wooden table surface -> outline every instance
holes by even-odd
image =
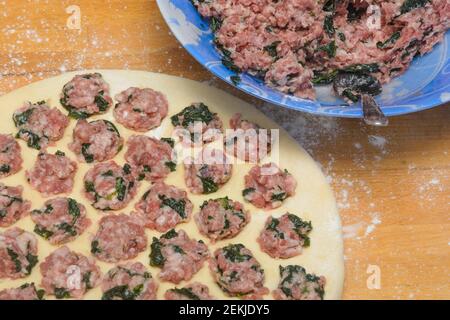
[[[7,0],[0,2],[0,95],[30,83],[66,71],[97,68],[136,69],[165,73],[202,81],[208,81],[254,103],[292,133],[323,167],[334,189],[339,205],[344,228],[346,269],[346,276],[344,297],[348,299],[450,299],[450,106],[448,105],[419,113],[391,119],[391,125],[386,128],[368,128],[358,120],[321,118],[264,105],[230,88],[207,72],[182,49],[165,24],[154,1],[134,0],[72,0],[68,1],[54,0]],[[79,6],[81,15],[81,30],[73,30],[66,8],[72,5]],[[381,281],[379,287],[371,285],[371,275],[379,273]]]

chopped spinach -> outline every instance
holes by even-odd
[[[79,215],[81,214],[79,206],[76,200],[72,199],[73,198],[68,198],[68,211],[70,215],[74,217],[74,219],[76,219],[81,216]]]
[[[91,253],[95,255],[96,254],[98,254],[102,252],[102,251],[99,247],[99,241],[97,240],[95,240],[91,242]]]
[[[174,139],[170,138],[163,138],[165,137],[161,138],[161,141],[165,142],[171,146],[171,148],[174,148],[175,144],[175,143]]]
[[[171,117],[171,121],[174,126],[178,126],[180,125],[185,128],[192,124],[196,122],[203,122],[207,124],[211,122],[217,114],[211,112],[208,107],[202,103],[194,104],[184,109],[179,113]],[[182,122],[180,124],[180,118],[183,118]]]
[[[70,292],[67,289],[63,288],[55,288],[54,290],[54,294],[57,299],[64,299],[71,298]]]
[[[274,201],[284,201],[287,197],[287,193],[285,192],[276,192],[278,193],[273,193],[271,197],[271,200]]]
[[[226,259],[232,262],[236,262],[239,263],[247,261],[253,258],[251,255],[241,253],[241,250],[246,248],[243,244],[230,244],[228,245],[222,249],[224,255]]]
[[[176,166],[178,165],[174,162],[172,161],[168,161],[166,162],[165,163],[166,167],[168,167],[171,172],[177,171],[176,170]]]
[[[175,288],[173,289],[168,290],[170,291],[183,296],[190,300],[202,300],[195,294],[194,294],[191,288]]]
[[[242,80],[240,76],[236,75],[232,75],[234,76],[230,76],[230,79],[233,84],[234,85],[236,86],[240,84]]]
[[[143,289],[143,285],[139,285],[132,289],[131,291],[128,286],[129,285],[121,285],[112,288],[103,293],[102,300],[113,300],[114,298],[118,298],[124,300],[136,300],[137,297],[141,294]]]
[[[18,272],[16,273],[21,272],[22,268],[22,264],[20,260],[17,258],[19,257],[17,253],[13,250],[9,248],[7,248],[7,252],[9,256],[13,262],[15,266],[15,271]]]
[[[386,40],[383,42],[377,42],[377,48],[381,49],[385,49],[394,45],[396,41],[400,38],[402,32],[398,31],[393,34]]]
[[[30,108],[19,114],[15,113],[13,116],[13,120],[16,127],[22,126],[23,125],[27,123],[35,109],[36,108]]]
[[[109,102],[103,97],[104,93],[103,91],[100,91],[98,95],[95,97],[94,102],[97,106],[100,112],[103,112],[107,110],[109,106]]]
[[[33,254],[29,253],[26,255],[26,259],[28,262],[28,264],[26,268],[26,275],[32,274],[31,273],[31,272],[34,267],[38,262],[38,257],[35,255],[31,255]]]
[[[10,172],[11,168],[9,164],[4,164],[0,166],[0,173],[1,173],[5,174]]]
[[[221,27],[222,23],[219,19],[213,16],[213,17],[210,18],[210,26],[213,33],[217,32]]]
[[[17,138],[21,138],[25,140],[26,140],[27,144],[28,147],[33,148],[39,150],[41,149],[40,143],[41,141],[41,137],[37,134],[29,130],[25,129],[20,129],[17,134],[16,137]],[[25,139],[21,136],[23,135],[27,137],[27,139]]]
[[[247,188],[243,190],[242,193],[243,197],[245,197],[250,194],[256,191],[256,189],[254,188]]]
[[[312,83],[317,85],[321,85],[328,84],[332,83],[334,79],[338,72],[337,70],[333,70],[327,73],[321,73],[314,71],[314,76],[312,80]]]
[[[125,199],[127,192],[127,187],[125,183],[125,180],[121,177],[116,177],[116,182],[115,187],[117,195],[117,200],[122,201]]]
[[[55,153],[56,156],[63,157],[65,156],[65,153],[59,150],[58,149]]]
[[[35,225],[34,232],[40,236],[47,240],[51,237],[53,236],[54,232],[51,231],[42,226],[38,225]]]
[[[429,0],[405,0],[400,8],[401,15],[409,12],[415,9],[423,7],[428,3],[431,1]]]
[[[335,41],[334,40],[325,45],[320,46],[318,49],[325,52],[328,56],[329,57],[331,58],[335,57],[337,48]]]
[[[170,208],[172,209],[179,214],[181,218],[185,219],[186,217],[185,208],[186,202],[183,198],[178,200],[173,198],[168,198],[164,195],[160,195],[158,196],[161,201],[161,205],[160,206],[161,208],[165,206]]]
[[[274,41],[272,44],[268,45],[263,48],[265,52],[267,52],[272,58],[277,59],[278,59],[278,55],[277,48],[281,41]]]
[[[160,267],[164,266],[165,260],[164,256],[162,254],[162,249],[163,245],[158,238],[154,237],[151,246],[150,261],[150,265],[156,267]]]
[[[94,160],[94,155],[89,153],[88,150],[91,145],[90,143],[83,143],[82,146],[81,151],[84,158],[87,164],[88,163],[92,163]]]
[[[325,19],[324,20],[324,30],[327,34],[330,38],[331,37],[335,34],[335,30],[334,26],[333,17],[332,15],[326,15]]]
[[[213,179],[209,177],[206,177],[198,176],[200,179],[202,183],[203,189],[203,194],[209,194],[218,191],[219,187],[217,183],[215,183]]]

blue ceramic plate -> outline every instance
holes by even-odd
[[[388,84],[383,87],[383,93],[376,98],[386,115],[391,116],[405,114],[427,109],[450,101],[450,55],[450,33],[447,32],[444,41],[435,47],[429,54],[415,59],[406,73],[399,77],[395,78]],[[200,63],[211,72],[232,85],[230,78],[235,74],[222,65],[220,56],[212,43],[213,35],[206,20],[202,18],[189,0],[156,0],[164,18],[175,36],[189,53]],[[362,117],[361,105],[357,104],[346,106],[343,101],[332,94],[330,85],[317,87],[317,102],[298,98],[278,92],[266,86],[261,80],[246,74],[241,74],[242,81],[236,86],[240,89],[259,98],[278,105],[315,114],[339,117]]]

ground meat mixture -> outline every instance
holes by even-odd
[[[112,99],[109,92],[109,86],[103,79],[102,75],[98,73],[92,74],[77,75],[69,82],[63,88],[60,101],[62,106],[69,111],[69,116],[70,116],[76,119],[84,119],[93,115],[106,112],[113,103]]]
[[[131,262],[124,265],[119,265],[108,271],[108,273],[104,276],[101,288],[103,292],[102,300],[156,300],[156,294],[158,287],[158,285],[146,268],[142,263],[138,262],[132,263]]]
[[[127,149],[125,156],[126,161],[138,172],[140,180],[144,179],[152,182],[164,179],[168,174],[176,169],[176,161],[173,149],[174,143],[172,139],[163,138],[160,140],[151,137],[140,135],[134,135],[129,138],[127,142]]]
[[[89,200],[96,209],[105,211],[110,210],[119,210],[124,208],[133,199],[136,194],[138,185],[138,181],[136,181],[136,174],[132,168],[127,164],[121,167],[113,161],[97,164],[87,172],[84,178],[84,188],[86,198]]]
[[[112,263],[135,258],[138,254],[146,249],[147,243],[147,237],[144,228],[139,220],[124,214],[117,215],[109,215],[104,217],[100,220],[98,230],[91,243],[91,252],[94,256],[103,261]]]
[[[239,296],[248,299],[260,299],[270,291],[264,287],[264,271],[259,263],[254,257],[251,251],[241,244],[230,244],[225,247],[217,249],[214,253],[214,256],[210,260],[209,266],[214,278],[217,283],[226,294],[230,296]]]
[[[69,149],[74,152],[79,160],[87,163],[98,162],[109,160],[115,157],[117,153],[121,151],[124,141],[116,127],[112,122],[105,120],[100,120],[89,122],[83,119],[78,121],[73,131],[73,141],[69,145]]]
[[[21,301],[30,300],[42,300],[45,293],[44,290],[37,290],[34,283],[27,283],[17,288],[7,289],[0,291],[0,300],[23,300]]]
[[[0,134],[0,178],[3,178],[12,175],[16,173],[21,169],[23,161],[21,155],[21,147],[12,135],[6,134]]]
[[[201,233],[213,241],[224,239],[232,238],[239,234],[250,221],[250,215],[248,211],[244,210],[243,205],[239,202],[231,200],[227,197],[205,201],[201,206],[200,212],[195,216],[195,220]]]
[[[60,245],[74,240],[86,230],[91,224],[91,220],[87,218],[84,205],[71,198],[59,197],[46,201],[42,209],[32,211],[31,218],[35,224],[34,232],[41,236],[54,245]]]
[[[266,129],[262,129],[259,125],[250,121],[242,119],[241,114],[237,113],[230,119],[230,126],[232,130],[226,132],[225,143],[226,152],[244,161],[252,163],[256,163],[258,162],[270,153],[272,144],[271,131]]]
[[[196,159],[189,158],[185,160],[184,165],[185,171],[184,176],[187,187],[193,194],[208,194],[216,192],[222,186],[231,179],[232,169],[232,165],[227,157],[223,153],[223,152],[217,149],[204,149],[197,157]]]
[[[167,290],[163,297],[167,300],[214,300],[214,297],[209,294],[209,289],[207,286],[197,282],[188,285],[182,288],[175,288]]]
[[[8,227],[15,223],[23,217],[24,217],[28,214],[31,207],[31,202],[23,199],[22,196],[23,190],[23,186],[11,187],[7,186],[0,182],[0,227]]]
[[[272,292],[273,295],[276,300],[323,300],[325,292],[324,288],[326,283],[325,277],[319,277],[313,274],[308,274],[303,267],[296,265],[289,265],[285,267],[280,266],[280,282],[277,289]]]
[[[201,15],[208,18],[212,29],[215,34],[215,43],[223,56],[223,64],[235,72],[247,72],[264,80],[267,85],[285,93],[314,100],[315,94],[312,84],[327,84],[333,82],[337,74],[343,72],[354,81],[358,81],[353,75],[364,75],[383,83],[389,82],[392,78],[401,74],[407,69],[415,55],[422,55],[430,51],[435,44],[441,41],[450,24],[450,4],[448,0],[359,0],[355,1],[313,0],[227,0],[213,1],[193,0]],[[341,95],[351,101],[359,99],[348,90],[342,90]]]
[[[21,108],[15,111],[13,115],[13,121],[18,130],[16,137],[24,140],[30,148],[33,148],[38,150],[45,149],[49,145],[59,140],[63,137],[65,129],[69,124],[69,118],[56,108],[50,108],[45,101],[44,101],[33,104],[28,102]]]
[[[223,133],[223,124],[222,122],[216,113],[212,113],[206,105],[202,103],[194,103],[179,113],[171,117],[171,121],[176,129],[176,133],[182,140],[185,144],[189,145],[192,143],[198,144],[199,143],[208,143],[218,139]]]
[[[304,247],[309,247],[310,243],[309,233],[312,231],[312,226],[311,222],[306,222],[297,216],[289,213],[287,213],[278,218],[270,217],[268,218],[264,228],[257,240],[262,250],[274,258],[290,258],[301,254]]]
[[[36,238],[33,234],[18,228],[11,228],[0,234],[0,279],[3,278],[16,279],[23,278],[31,274],[32,270],[38,262],[37,252],[38,250],[38,243]]]
[[[268,210],[280,207],[287,198],[294,195],[297,184],[295,179],[287,170],[281,171],[275,163],[269,163],[262,166],[254,166],[245,177],[245,188],[243,192],[244,199],[258,208],[266,209]]]
[[[132,87],[115,96],[118,103],[115,107],[114,112],[114,116],[117,121],[129,129],[142,132],[148,131],[159,126],[168,113],[168,101],[163,93],[147,88],[143,89]]]
[[[202,267],[209,254],[207,246],[201,241],[190,239],[183,230],[177,232],[173,229],[159,238],[154,237],[151,245],[150,262],[151,266],[163,268],[158,277],[164,281],[169,281],[176,284],[182,281],[189,281]]]
[[[65,193],[70,193],[73,187],[75,174],[77,170],[77,163],[66,157],[64,153],[58,151],[56,154],[51,154],[44,152],[40,152],[32,169],[26,171],[26,177],[31,186],[45,196],[55,195]]]
[[[49,255],[40,266],[40,270],[42,275],[41,285],[47,294],[53,295],[58,299],[74,298],[79,299],[83,297],[86,292],[100,284],[101,278],[101,271],[92,258],[89,258],[70,250],[66,245],[59,248]]]
[[[151,187],[143,196],[141,200],[135,205],[137,211],[136,214],[139,215],[144,222],[146,227],[162,232],[166,232],[173,228],[180,223],[187,222],[192,214],[193,206],[191,202],[187,197],[187,193],[184,191],[174,186],[166,184],[162,182],[158,182]]]

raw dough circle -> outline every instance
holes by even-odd
[[[211,252],[230,243],[242,243],[251,250],[264,269],[266,275],[265,286],[272,291],[277,287],[279,280],[279,265],[298,264],[306,268],[307,272],[326,277],[325,299],[340,299],[343,290],[344,274],[343,244],[340,220],[334,196],[323,174],[313,159],[282,129],[250,105],[220,90],[198,82],[166,75],[139,71],[97,70],[73,72],[37,82],[0,97],[0,107],[2,111],[0,122],[0,133],[15,133],[16,129],[12,120],[12,113],[26,101],[36,102],[47,99],[51,107],[57,107],[67,114],[59,102],[59,96],[63,86],[76,74],[99,72],[109,84],[112,96],[130,87],[148,87],[163,92],[169,101],[169,116],[164,119],[161,126],[146,134],[157,137],[170,137],[173,129],[169,118],[194,102],[204,102],[213,112],[217,112],[227,128],[230,118],[237,112],[242,113],[244,119],[249,119],[268,129],[280,129],[279,150],[279,158],[280,168],[286,168],[297,180],[298,184],[295,196],[288,198],[281,207],[270,211],[263,211],[243,201],[241,192],[244,188],[244,175],[252,168],[251,164],[238,163],[234,165],[232,179],[215,193],[210,195],[195,195],[188,192],[188,196],[194,205],[194,213],[199,212],[199,207],[205,200],[227,196],[232,199],[242,202],[252,215],[251,221],[237,237],[211,244],[208,239],[200,234],[193,219],[189,223],[178,225],[176,229],[184,229],[191,238],[202,239],[208,244]],[[312,220],[311,245],[300,256],[288,259],[273,259],[261,251],[256,240],[269,215],[279,216],[289,211],[308,221]],[[74,242],[67,244],[69,248],[86,256],[90,256],[90,240],[98,227],[98,221],[105,214],[95,210],[82,194],[84,174],[92,165],[80,163],[76,174],[74,188],[71,197],[84,204],[87,210],[87,214],[94,224]],[[24,198],[32,201],[32,208],[40,208],[46,200],[25,181],[25,170],[32,167],[38,151],[28,148],[23,140],[18,140],[21,145],[24,161],[22,171],[0,180],[4,183],[13,186],[20,185],[24,186]],[[222,299],[227,297],[214,282],[206,263],[190,282],[198,281],[209,286],[211,295]],[[157,276],[160,270],[149,266],[149,247],[134,260],[142,262],[149,270],[159,283],[158,298],[162,299],[166,290],[175,287],[172,283],[160,282]],[[77,159],[67,146],[72,139],[72,131],[77,121],[71,120],[63,138],[53,147],[47,148],[50,153],[60,150],[73,160]],[[29,277],[13,281],[0,279],[0,289],[19,287],[26,282],[34,282],[39,286],[41,275],[37,265]],[[179,164],[176,172],[170,174],[164,182],[187,190],[183,177],[184,172],[183,165]],[[111,109],[105,114],[93,116],[90,120],[105,119],[115,123],[125,140],[137,133],[126,129],[115,121]],[[39,263],[57,248],[38,236],[39,243]],[[151,185],[144,180],[140,185],[138,194],[128,206],[119,212],[130,213],[135,204]],[[34,225],[29,216],[14,225],[29,231],[33,231]],[[99,299],[101,295],[100,286],[86,293],[85,299]],[[102,271],[105,274],[114,265],[96,260]],[[124,163],[125,147],[114,159],[119,165]],[[160,233],[146,229],[150,242],[154,235],[160,237]],[[262,162],[275,161],[275,151]],[[177,287],[186,286],[187,282],[182,282]],[[273,298],[271,293],[264,298]],[[277,145],[272,150],[277,151]]]

